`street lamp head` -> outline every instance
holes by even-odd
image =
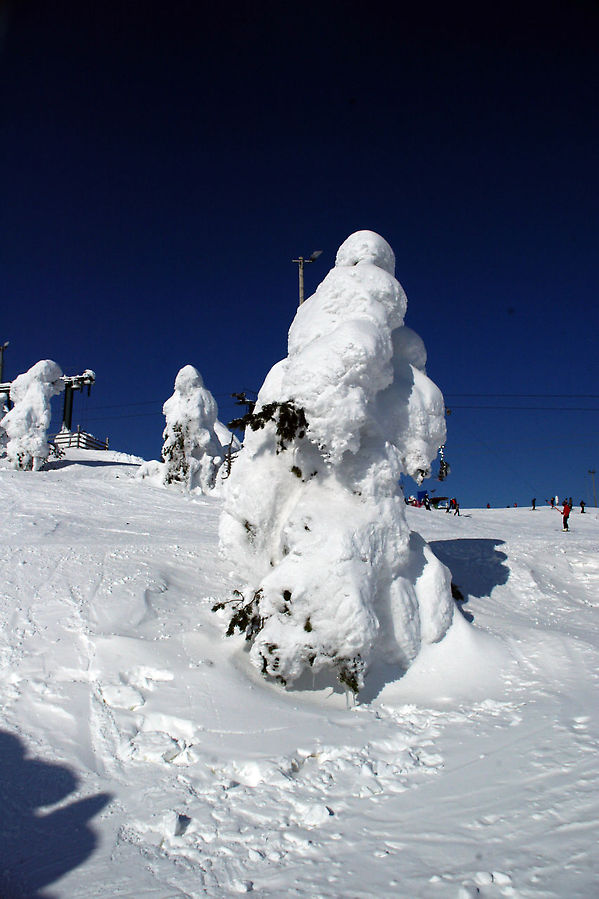
[[[306,261],[313,262],[321,255],[323,251],[321,250],[315,250]]]

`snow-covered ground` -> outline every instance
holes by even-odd
[[[441,643],[426,647],[400,682],[383,670],[367,681],[359,703],[347,709],[343,692],[285,690],[262,680],[249,663],[243,637],[224,638],[221,618],[210,611],[214,602],[227,597],[235,578],[216,553],[220,499],[187,495],[134,479],[139,460],[117,454],[74,451],[43,473],[0,469],[1,587],[0,600],[1,797],[2,897],[227,897],[250,891],[265,897],[596,897],[599,880],[599,717],[599,521],[596,510],[571,515],[571,533],[562,533],[559,512],[548,509],[465,510],[461,516],[408,508],[408,524],[428,540],[465,595],[460,622]]]

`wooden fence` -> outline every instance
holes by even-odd
[[[50,439],[55,445],[61,449],[69,448],[88,449],[108,450],[109,446],[108,438],[104,441],[100,440],[94,436],[82,430],[78,427],[76,432],[63,430]]]

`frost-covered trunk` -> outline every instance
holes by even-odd
[[[188,365],[180,370],[175,381],[174,393],[164,404],[163,409],[166,419],[166,425],[163,435],[164,441],[162,453],[164,464],[164,484],[178,483],[189,489],[199,488],[202,492],[207,493],[214,489],[218,470],[223,460],[225,451],[216,433],[218,408],[212,394],[204,387],[202,377],[193,366]]]
[[[7,436],[6,453],[14,468],[21,470],[38,470],[47,458],[49,453],[47,434],[51,419],[50,399],[64,389],[61,368],[52,360],[42,360],[20,375],[12,382],[10,394],[14,407],[5,414],[0,423]]]
[[[339,679],[357,693],[370,663],[376,658],[395,664],[399,672],[406,670],[423,644],[441,640],[453,620],[449,573],[419,536],[409,531],[399,481],[402,472],[422,481],[445,438],[444,398],[425,373],[426,352],[420,337],[403,325],[407,299],[394,274],[394,255],[387,242],[371,231],[352,234],[339,249],[335,265],[315,293],[299,309],[290,330],[288,357],[273,367],[260,391],[253,419],[228,483],[220,528],[221,550],[240,574],[238,590],[231,602],[219,605],[230,611],[228,632],[242,631],[251,643],[251,660],[263,673],[291,684],[307,669],[335,668]]]

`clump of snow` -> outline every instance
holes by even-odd
[[[26,372],[18,376],[12,383],[10,394],[14,407],[5,414],[0,423],[7,435],[6,453],[13,467],[20,470],[38,470],[47,458],[49,453],[47,433],[51,418],[50,399],[63,390],[62,372],[58,364],[50,360],[41,360]]]
[[[218,419],[218,407],[210,391],[205,388],[201,375],[193,365],[186,365],[179,372],[175,380],[174,393],[164,404],[163,409],[166,419],[166,425],[163,435],[164,441],[162,453],[164,464],[156,462],[146,463],[140,471],[140,477],[155,480],[160,475],[165,485],[178,483],[190,490],[198,489],[202,493],[212,492],[217,484],[217,475],[229,449],[236,452],[240,446],[239,442]]]
[[[385,240],[371,231],[362,231],[350,236],[339,249],[336,263],[312,297],[299,308],[289,332],[288,356],[272,368],[259,392],[253,422],[227,484],[220,530],[221,551],[235,565],[240,579],[236,596],[230,603],[229,633],[240,630],[252,644],[250,656],[257,669],[286,683],[296,681],[305,670],[335,669],[340,680],[355,691],[362,687],[365,672],[373,659],[382,659],[404,672],[423,646],[442,639],[452,622],[454,606],[450,590],[450,574],[419,536],[409,531],[398,481],[404,472],[420,481],[430,473],[430,466],[445,438],[443,395],[425,373],[426,351],[420,338],[403,324],[407,297],[394,275],[394,254]]]

